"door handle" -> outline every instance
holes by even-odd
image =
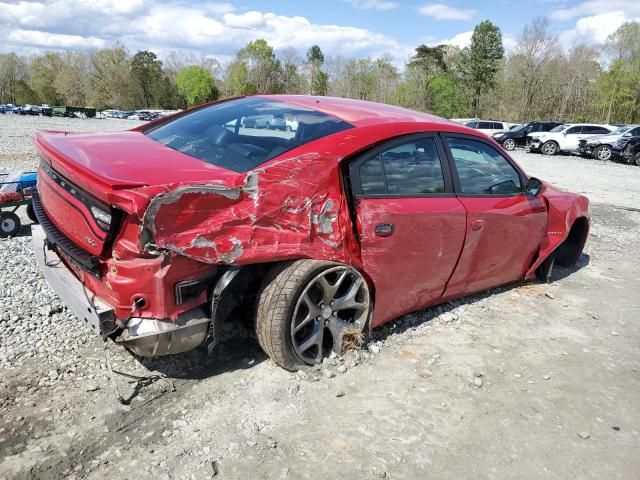
[[[472,230],[479,230],[483,228],[485,222],[483,221],[485,220],[476,220],[472,222],[471,221],[471,226]]]
[[[392,235],[395,229],[394,224],[390,224],[388,223],[386,224],[380,224],[376,225],[375,230],[375,235],[381,237],[388,237]]]

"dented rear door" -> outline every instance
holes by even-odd
[[[356,212],[364,269],[375,285],[375,311],[373,321],[374,326],[403,314],[437,302],[441,296],[448,280],[454,269],[464,242],[466,219],[466,209],[452,193],[450,172],[438,136],[418,134],[404,137],[377,148],[354,162],[350,169],[351,181],[356,199]]]

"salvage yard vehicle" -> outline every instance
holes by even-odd
[[[554,263],[569,267],[579,259],[591,224],[588,198],[559,190],[527,174],[494,142],[473,129],[427,114],[371,102],[324,97],[273,95],[231,99],[205,105],[123,132],[72,134],[48,131],[37,132],[36,142],[41,158],[34,207],[40,225],[32,228],[33,250],[46,279],[63,301],[98,333],[145,357],[178,353],[203,345],[211,349],[219,342],[222,322],[236,320],[234,312],[251,310],[259,344],[276,363],[289,371],[320,362],[332,350],[340,353],[345,343],[357,343],[374,328],[409,312],[496,286],[536,278],[547,280]],[[296,133],[241,127],[242,119],[267,114],[298,120]]]
[[[579,141],[579,145],[577,151],[581,156],[592,158],[603,161],[611,160],[613,149],[617,141],[623,137],[627,138],[640,135],[640,125],[629,125],[620,127],[609,134],[587,138]]]
[[[533,133],[543,132],[547,132],[560,125],[560,122],[540,121],[525,123],[507,131],[493,134],[492,137],[495,141],[499,143],[508,151],[514,150],[518,146],[525,147],[529,139],[529,135]]]
[[[612,149],[612,160],[633,165],[640,166],[640,135],[636,136],[629,136],[623,135],[616,143]]]
[[[530,134],[531,140],[529,144],[531,152],[540,152],[546,155],[555,155],[561,153],[571,153],[577,150],[580,139],[589,138],[598,135],[602,135],[610,133],[617,128],[611,125],[581,124],[563,124],[547,132],[543,132],[538,134]]]
[[[490,136],[500,132],[508,131],[512,124],[505,122],[497,121],[477,120],[473,120],[465,123],[464,125],[482,132]]]

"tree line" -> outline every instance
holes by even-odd
[[[54,51],[27,57],[14,53],[0,54],[0,103],[90,106],[100,109],[183,108],[224,97],[262,93],[283,93],[339,96],[394,104],[450,118],[478,117],[514,121],[549,119],[565,121],[594,121],[612,123],[640,123],[640,22],[626,22],[600,46],[578,44],[563,49],[556,34],[550,30],[548,20],[540,16],[520,31],[513,51],[505,53],[501,30],[488,20],[475,26],[470,46],[461,49],[450,45],[418,45],[413,56],[402,69],[389,57],[348,59],[340,57],[326,57],[318,45],[311,46],[302,58],[293,47],[276,51],[263,39],[252,41],[238,51],[233,60],[223,67],[215,58],[173,52],[161,61],[152,51],[140,51],[131,55],[124,45],[92,51]]]

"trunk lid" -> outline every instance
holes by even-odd
[[[71,181],[79,179],[88,179],[111,189],[137,188],[142,186],[170,184],[177,181],[188,182],[235,177],[234,172],[212,165],[179,152],[151,139],[139,131],[130,131],[95,133],[74,133],[47,131],[39,131],[36,135],[36,144],[46,154],[54,169],[64,171]]]
[[[62,235],[92,255],[98,256],[105,254],[104,249],[119,227],[117,223],[123,210],[131,213],[131,196],[149,199],[155,194],[185,183],[206,183],[211,181],[232,185],[238,175],[234,172],[208,164],[167,147],[136,131],[82,134],[75,134],[63,132],[41,131],[36,134],[36,144],[44,160],[40,166],[38,183],[39,201],[44,212],[50,221]],[[108,225],[103,221],[110,215],[112,220]]]

